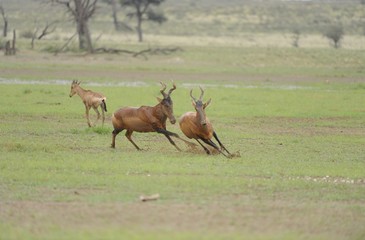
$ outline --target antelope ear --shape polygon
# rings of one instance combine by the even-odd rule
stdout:
[[[211,97],[205,104],[204,102],[203,109],[205,109],[210,103],[211,101]]]
[[[192,101],[192,105],[195,109],[196,105],[196,103],[193,99]]]
[[[158,97],[156,97],[158,101],[158,102],[162,102],[162,99]]]

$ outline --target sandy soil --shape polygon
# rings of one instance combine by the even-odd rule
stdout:
[[[97,229],[110,228],[140,231],[166,231],[203,233],[207,231],[223,234],[230,233],[243,233],[259,235],[274,235],[279,232],[295,232],[305,234],[311,233],[316,234],[332,235],[334,239],[338,238],[355,236],[361,232],[361,227],[357,223],[364,222],[365,216],[357,213],[355,209],[349,209],[346,203],[330,203],[319,208],[313,203],[304,203],[274,199],[270,202],[254,199],[249,199],[245,196],[233,196],[237,200],[237,204],[230,205],[231,199],[227,202],[223,198],[208,204],[191,204],[160,202],[142,202],[138,201],[127,203],[111,203],[95,204],[75,202],[68,203],[23,201],[0,203],[0,219],[25,229],[30,229],[34,234],[43,233],[53,226],[58,226],[62,229],[91,231]],[[337,227],[340,222],[341,228]]]

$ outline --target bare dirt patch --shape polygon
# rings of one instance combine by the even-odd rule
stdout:
[[[161,231],[168,230],[178,232],[203,232],[207,231],[221,233],[244,233],[269,235],[278,232],[294,232],[298,234],[320,234],[333,237],[338,239],[356,236],[365,231],[361,225],[365,220],[365,216],[361,214],[355,209],[351,209],[350,204],[342,203],[330,203],[319,205],[312,203],[289,202],[280,200],[266,201],[257,201],[241,196],[237,196],[239,203],[231,204],[231,197],[228,203],[223,199],[207,204],[196,204],[156,202],[142,202],[118,203],[109,203],[97,204],[74,202],[66,203],[21,201],[0,203],[0,220],[17,227],[27,229],[34,233],[41,233],[48,230],[53,226],[71,230],[75,229],[91,231],[96,229],[113,227],[123,229],[133,229],[147,231]]]
[[[316,118],[302,118],[280,117],[256,117],[255,122],[260,126],[260,130],[268,134],[290,135],[297,136],[318,136],[325,135],[323,136],[334,135],[344,135],[361,136],[365,136],[365,132],[363,130],[363,126],[359,123],[356,127],[356,124],[352,124],[351,127],[347,126],[349,121],[354,121],[354,119],[350,117],[338,117]]]

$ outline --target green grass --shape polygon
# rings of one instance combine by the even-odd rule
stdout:
[[[133,58],[123,55],[101,55],[86,56],[78,54],[67,54],[54,58],[47,54],[26,53],[0,62],[0,68],[9,70],[2,74],[2,78],[38,80],[61,79],[72,79],[77,78],[81,81],[114,83],[135,80],[155,83],[159,81],[180,80],[191,83],[198,82],[214,83],[217,78],[222,79],[228,83],[242,83],[242,80],[256,84],[264,81],[265,85],[283,79],[291,83],[299,83],[303,80],[310,80],[312,84],[318,80],[330,82],[346,78],[351,84],[355,79],[360,79],[364,74],[365,55],[363,50],[304,49],[277,48],[215,47],[198,47],[186,46],[183,51],[170,56],[149,56],[149,61],[142,58]],[[140,49],[145,49],[148,45],[136,45]],[[123,48],[137,47],[131,44]]]
[[[94,47],[111,47],[136,51],[152,47],[179,46],[184,50],[168,55],[157,55],[135,58],[121,54],[86,54],[77,50],[77,40],[71,43],[69,52],[54,56],[49,51],[60,48],[76,29],[60,8],[19,0],[3,3],[12,28],[17,29],[17,56],[0,56],[0,239],[278,239],[365,239],[365,233],[365,134],[365,91],[364,74],[365,58],[363,43],[361,18],[364,10],[357,2],[341,5],[326,3],[286,3],[242,4],[237,1],[223,4],[217,1],[168,1],[162,5],[170,21],[162,25],[144,24],[146,43],[135,43],[135,33],[116,33],[111,23],[110,6],[99,4],[96,17],[90,22],[93,41],[99,34],[100,40],[94,42]],[[122,106],[154,105],[160,89],[159,81],[168,82],[174,80],[178,88],[172,95],[176,117],[193,110],[189,94],[190,87],[198,95],[198,85],[205,87],[204,100],[213,99],[207,113],[220,139],[236,157],[228,159],[220,155],[207,156],[201,148],[192,150],[176,139],[177,145],[184,150],[179,153],[162,135],[134,133],[133,138],[144,151],[137,151],[122,133],[117,137],[116,149],[111,149],[111,113]],[[101,92],[107,96],[108,113],[105,125],[88,128],[84,116],[84,107],[77,95],[69,99],[70,84],[73,79],[81,80],[84,88]],[[35,28],[35,18],[42,29],[44,23],[59,19],[56,32],[35,43],[35,50],[30,50],[30,39],[22,38],[22,33]],[[342,49],[332,49],[320,32],[334,22],[341,22],[346,32]],[[291,34],[293,25],[301,31],[300,48],[293,48]],[[160,198],[153,202],[140,202],[139,196],[160,193]],[[168,124],[166,128],[181,135],[178,125]],[[125,21],[123,13],[119,12],[120,20]]]
[[[179,152],[162,136],[155,134],[134,134],[134,139],[145,151],[137,152],[121,133],[117,139],[116,149],[110,149],[111,132],[110,115],[121,105],[155,105],[159,86],[154,84],[143,87],[90,87],[107,95],[108,111],[106,125],[89,129],[83,117],[84,109],[78,96],[68,98],[69,85],[1,85],[0,147],[2,152],[0,163],[0,203],[3,210],[0,215],[1,237],[7,239],[29,239],[70,238],[77,239],[100,238],[112,239],[122,235],[127,239],[186,239],[197,238],[218,239],[247,237],[257,239],[293,239],[310,237],[316,239],[342,238],[356,239],[364,235],[364,217],[365,207],[363,203],[365,174],[364,167],[364,126],[365,108],[358,104],[364,101],[364,88],[339,82],[332,84],[318,84],[307,82],[304,87],[284,89],[286,85],[263,83],[252,88],[244,83],[237,88],[207,87],[205,97],[213,99],[207,113],[222,141],[231,152],[240,152],[241,157],[227,159],[220,155],[208,156],[201,151],[189,151],[182,142],[176,141],[184,150]],[[193,109],[188,95],[189,90],[178,83],[178,88],[173,95],[176,116]],[[159,193],[161,197],[159,201],[145,205],[138,201],[139,195]],[[169,124],[167,128],[182,135],[178,128]],[[194,221],[200,222],[199,228],[194,228]],[[285,219],[292,218],[292,225]],[[116,215],[110,208],[121,216]]]

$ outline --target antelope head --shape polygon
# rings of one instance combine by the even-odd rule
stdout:
[[[80,84],[81,82],[76,81],[78,80],[73,80],[72,85],[71,83],[71,88],[69,96],[71,97],[77,93],[76,90],[76,89]]]
[[[169,93],[165,93],[166,88],[166,84],[165,84],[161,82],[159,83],[163,86],[162,87],[160,91],[163,97],[163,99],[157,97],[157,99],[160,103],[162,107],[163,114],[169,118],[171,124],[175,124],[176,120],[173,113],[173,102],[171,99],[170,95],[176,88],[176,86],[173,82],[173,87],[167,92]]]
[[[206,103],[203,103],[202,99],[204,94],[204,91],[200,86],[201,94],[198,100],[192,95],[192,91],[193,91],[191,88],[190,95],[192,99],[192,104],[194,107],[198,115],[200,122],[201,125],[204,126],[206,125],[206,119],[205,108],[210,104],[211,100],[210,98]]]

